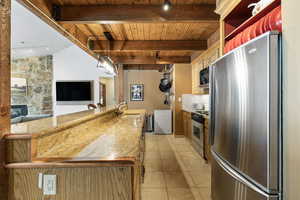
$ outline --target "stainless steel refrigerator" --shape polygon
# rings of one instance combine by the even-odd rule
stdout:
[[[281,108],[281,86],[280,35],[277,33],[269,32],[227,54],[215,62],[210,69],[210,77],[211,109],[210,122],[212,150],[213,159],[212,164],[212,200],[276,200],[281,199],[282,193],[282,157]]]

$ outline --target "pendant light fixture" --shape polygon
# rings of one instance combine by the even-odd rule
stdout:
[[[111,76],[116,76],[118,72],[117,68],[113,61],[111,60],[109,56],[109,52],[111,44],[111,40],[112,42],[114,39],[110,32],[106,32],[102,33],[104,34],[108,41],[107,53],[106,51],[105,54],[107,56],[103,56],[99,55],[97,66],[97,68],[104,69],[104,73]]]
[[[97,68],[104,69],[104,72],[108,75],[115,76],[117,75],[116,71],[117,72],[116,68],[111,59],[107,56],[101,56],[99,55],[97,66]]]
[[[165,0],[163,6],[163,10],[165,11],[169,11],[171,9],[172,5],[170,1],[171,0]]]

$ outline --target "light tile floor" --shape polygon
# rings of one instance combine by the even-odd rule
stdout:
[[[209,164],[207,164],[193,148],[189,142],[184,138],[176,138],[171,135],[154,135],[147,133],[146,138],[145,166],[146,170],[145,179],[142,185],[142,200],[211,200],[210,195],[211,169]]]

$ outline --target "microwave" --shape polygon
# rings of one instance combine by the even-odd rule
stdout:
[[[200,87],[208,87],[209,83],[209,67],[206,68],[201,70],[200,73]]]

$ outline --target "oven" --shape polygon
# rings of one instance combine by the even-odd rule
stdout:
[[[205,159],[204,152],[204,120],[203,116],[195,113],[193,113],[191,114],[192,122],[192,144],[195,150]]]

